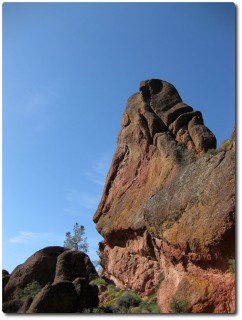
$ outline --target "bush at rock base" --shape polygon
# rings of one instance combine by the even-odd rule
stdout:
[[[173,313],[188,313],[189,311],[189,306],[188,301],[184,300],[178,300],[174,298],[173,297],[170,303],[170,312]]]
[[[229,147],[230,143],[230,140],[228,139],[226,140],[221,144],[220,149],[223,150],[227,151]]]
[[[114,307],[114,310],[122,308],[120,309],[124,308],[123,307],[127,309],[132,306],[138,306],[140,304],[141,300],[141,298],[136,294],[132,292],[124,292],[121,296],[117,301]]]
[[[107,283],[103,278],[99,277],[95,279],[90,282],[91,285],[106,285]]]
[[[103,306],[99,306],[101,307],[94,308],[90,308],[84,309],[82,313],[112,313],[112,312],[111,308]]]
[[[36,281],[31,281],[27,286],[22,289],[22,288],[17,289],[16,293],[15,294],[16,299],[24,301],[30,298],[34,298],[38,292],[42,289],[41,285]]]

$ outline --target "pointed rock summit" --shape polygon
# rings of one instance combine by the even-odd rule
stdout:
[[[160,312],[171,312],[171,301],[185,299],[190,312],[234,312],[234,274],[230,272],[230,264],[234,259],[235,163],[235,135],[234,133],[226,146],[216,150],[216,139],[213,133],[205,126],[201,112],[195,110],[183,102],[174,85],[162,80],[153,79],[140,82],[139,92],[129,98],[122,119],[122,126],[118,137],[117,146],[107,178],[100,203],[94,217],[97,229],[105,240],[100,244],[101,264],[103,268],[103,275],[113,280],[117,286],[132,288],[145,296],[154,291],[155,286],[159,286],[158,295]]]

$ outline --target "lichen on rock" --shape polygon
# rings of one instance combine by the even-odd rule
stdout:
[[[100,203],[94,217],[97,229],[105,240],[100,245],[101,264],[103,268],[103,275],[111,279],[120,287],[129,287],[144,296],[149,294],[159,283],[158,300],[161,312],[169,312],[169,305],[172,299],[180,299],[183,293],[189,292],[188,303],[190,312],[212,312],[219,313],[235,311],[235,302],[234,274],[229,272],[229,260],[235,258],[235,224],[234,219],[235,205],[235,133],[225,150],[220,149],[212,156],[205,154],[210,149],[216,149],[216,139],[213,133],[205,126],[202,114],[183,102],[175,87],[164,80],[153,79],[140,82],[140,90],[129,98],[122,120],[122,124],[118,139],[117,146],[107,178]],[[161,284],[158,279],[161,273],[166,277]]]

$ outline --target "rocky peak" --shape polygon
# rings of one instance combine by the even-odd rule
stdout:
[[[181,98],[174,86],[166,81],[155,79],[140,82],[140,91],[129,98],[122,119],[122,127],[119,134],[117,147],[104,189],[103,196],[94,218],[99,232],[106,238],[112,236],[114,229],[119,229],[120,222],[127,233],[130,228],[137,231],[144,229],[143,208],[148,199],[156,189],[167,183],[181,166],[192,161],[209,149],[216,148],[216,139],[212,132],[204,125],[202,115],[199,111],[193,111],[192,107],[182,102]],[[109,221],[102,224],[102,220]],[[123,221],[124,216],[127,223]]]
[[[224,273],[229,267],[229,261],[234,258],[235,164],[235,133],[226,148],[217,150],[213,155],[206,154],[207,150],[216,148],[216,137],[204,124],[202,114],[183,102],[179,94],[173,85],[163,80],[152,79],[141,82],[139,92],[132,95],[128,100],[122,119],[122,126],[118,137],[117,146],[107,178],[100,203],[94,217],[97,229],[105,240],[100,246],[101,260],[104,275],[110,278],[119,286],[125,285],[144,294],[149,294],[157,283],[161,272],[166,277],[159,290],[160,294],[160,307],[162,312],[168,312],[171,298],[183,296],[183,288],[194,299],[187,297],[191,306],[191,310],[202,310],[231,312],[234,307],[234,276],[226,273],[226,286],[222,284]],[[217,288],[223,291],[228,302],[219,301]],[[207,297],[205,293],[213,286],[213,296]],[[200,296],[194,291],[202,289]],[[203,289],[197,288],[201,284]],[[210,268],[211,272],[206,271]]]
[[[183,102],[175,87],[171,84],[165,81],[157,79],[150,79],[152,80],[141,81],[140,84],[139,93],[133,95],[128,101],[125,113],[123,114],[122,124],[124,128],[131,124],[138,124],[143,134],[146,138],[148,143],[154,143],[159,133],[165,132],[169,132],[176,141],[185,145],[187,149],[192,150],[200,154],[205,152],[209,149],[216,148],[216,139],[212,132],[207,128],[205,127],[201,112],[192,110],[194,109]]]

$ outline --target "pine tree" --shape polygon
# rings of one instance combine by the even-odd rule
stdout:
[[[66,234],[66,238],[64,242],[64,247],[74,250],[82,251],[86,253],[88,252],[88,248],[89,246],[87,240],[87,239],[85,236],[85,230],[84,226],[80,225],[80,227],[78,223],[75,223],[73,230],[74,232],[73,237],[70,232],[67,232]]]

